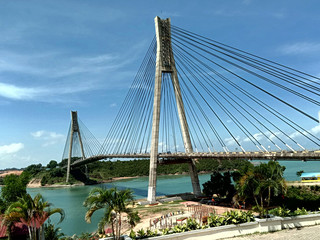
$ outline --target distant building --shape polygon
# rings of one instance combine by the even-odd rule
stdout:
[[[301,181],[304,182],[320,182],[320,172],[315,172],[311,173],[302,173],[300,177],[301,177]]]
[[[11,230],[13,239],[18,240],[23,240],[27,239],[28,235],[28,230],[27,226],[22,223],[18,222],[16,224],[15,222]],[[7,227],[1,224],[2,218],[1,220],[1,215],[0,217],[0,239],[7,239]]]

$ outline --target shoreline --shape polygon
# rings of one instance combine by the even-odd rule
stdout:
[[[42,186],[39,179],[33,179],[28,183],[27,188],[65,188],[70,187],[85,186],[89,186],[85,184],[81,182],[80,182],[73,184],[55,184]],[[149,177],[147,176],[128,176],[126,177],[114,177],[110,179],[104,180],[102,180],[92,185],[96,185],[104,183],[110,183],[116,181],[126,180],[138,178],[143,177]],[[320,182],[315,182],[305,183],[298,181],[286,181],[287,185],[290,186],[309,186],[320,185]],[[168,174],[162,174],[157,176],[183,176],[188,175],[187,171],[182,173]],[[202,171],[198,173],[199,175],[204,174],[209,174],[212,172],[208,171]],[[1,188],[4,185],[0,185]]]
[[[86,186],[90,186],[83,183],[67,184],[55,184],[42,186],[39,180],[40,179],[32,179],[27,186],[27,188],[60,188],[58,187],[64,188],[69,187]],[[124,180],[137,178],[142,177],[149,177],[147,176],[130,176],[126,177],[114,177],[110,179],[100,181],[95,184],[91,184],[93,185],[97,185],[103,183],[111,183],[111,182]],[[187,175],[189,174],[185,172],[180,174],[162,174],[157,176],[175,176],[182,175],[180,176]],[[211,172],[206,172],[202,171],[198,173],[201,174],[207,174]]]

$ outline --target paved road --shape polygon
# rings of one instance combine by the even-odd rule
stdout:
[[[262,234],[255,234],[243,236],[242,237],[226,238],[229,240],[319,240],[320,238],[320,225],[315,225],[317,226],[305,227],[298,229],[283,230],[278,232]]]

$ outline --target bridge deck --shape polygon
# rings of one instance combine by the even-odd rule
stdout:
[[[320,151],[297,151],[265,152],[223,152],[201,153],[196,152],[192,153],[159,153],[158,158],[164,161],[171,160],[175,160],[175,162],[186,160],[195,159],[211,158],[214,159],[236,159],[259,160],[284,160],[299,161],[303,160],[314,161],[320,161]],[[121,158],[136,159],[143,158],[147,158],[151,157],[149,153],[143,154],[133,153],[128,154],[114,154],[98,155],[75,161],[70,165],[74,167],[104,159]]]

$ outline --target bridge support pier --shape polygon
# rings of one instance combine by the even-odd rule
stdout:
[[[185,114],[178,77],[175,65],[174,57],[171,44],[171,30],[170,19],[161,20],[158,16],[155,19],[155,23],[157,42],[157,51],[156,64],[155,81],[152,126],[152,132],[150,156],[149,184],[148,191],[148,196],[147,200],[151,203],[156,202],[156,189],[157,173],[158,155],[159,133],[160,113],[161,91],[162,73],[170,73],[175,95],[179,118],[185,150],[188,153],[193,152],[188,125]],[[200,195],[201,191],[197,171],[194,163],[192,160],[189,164],[189,168],[194,195]]]

